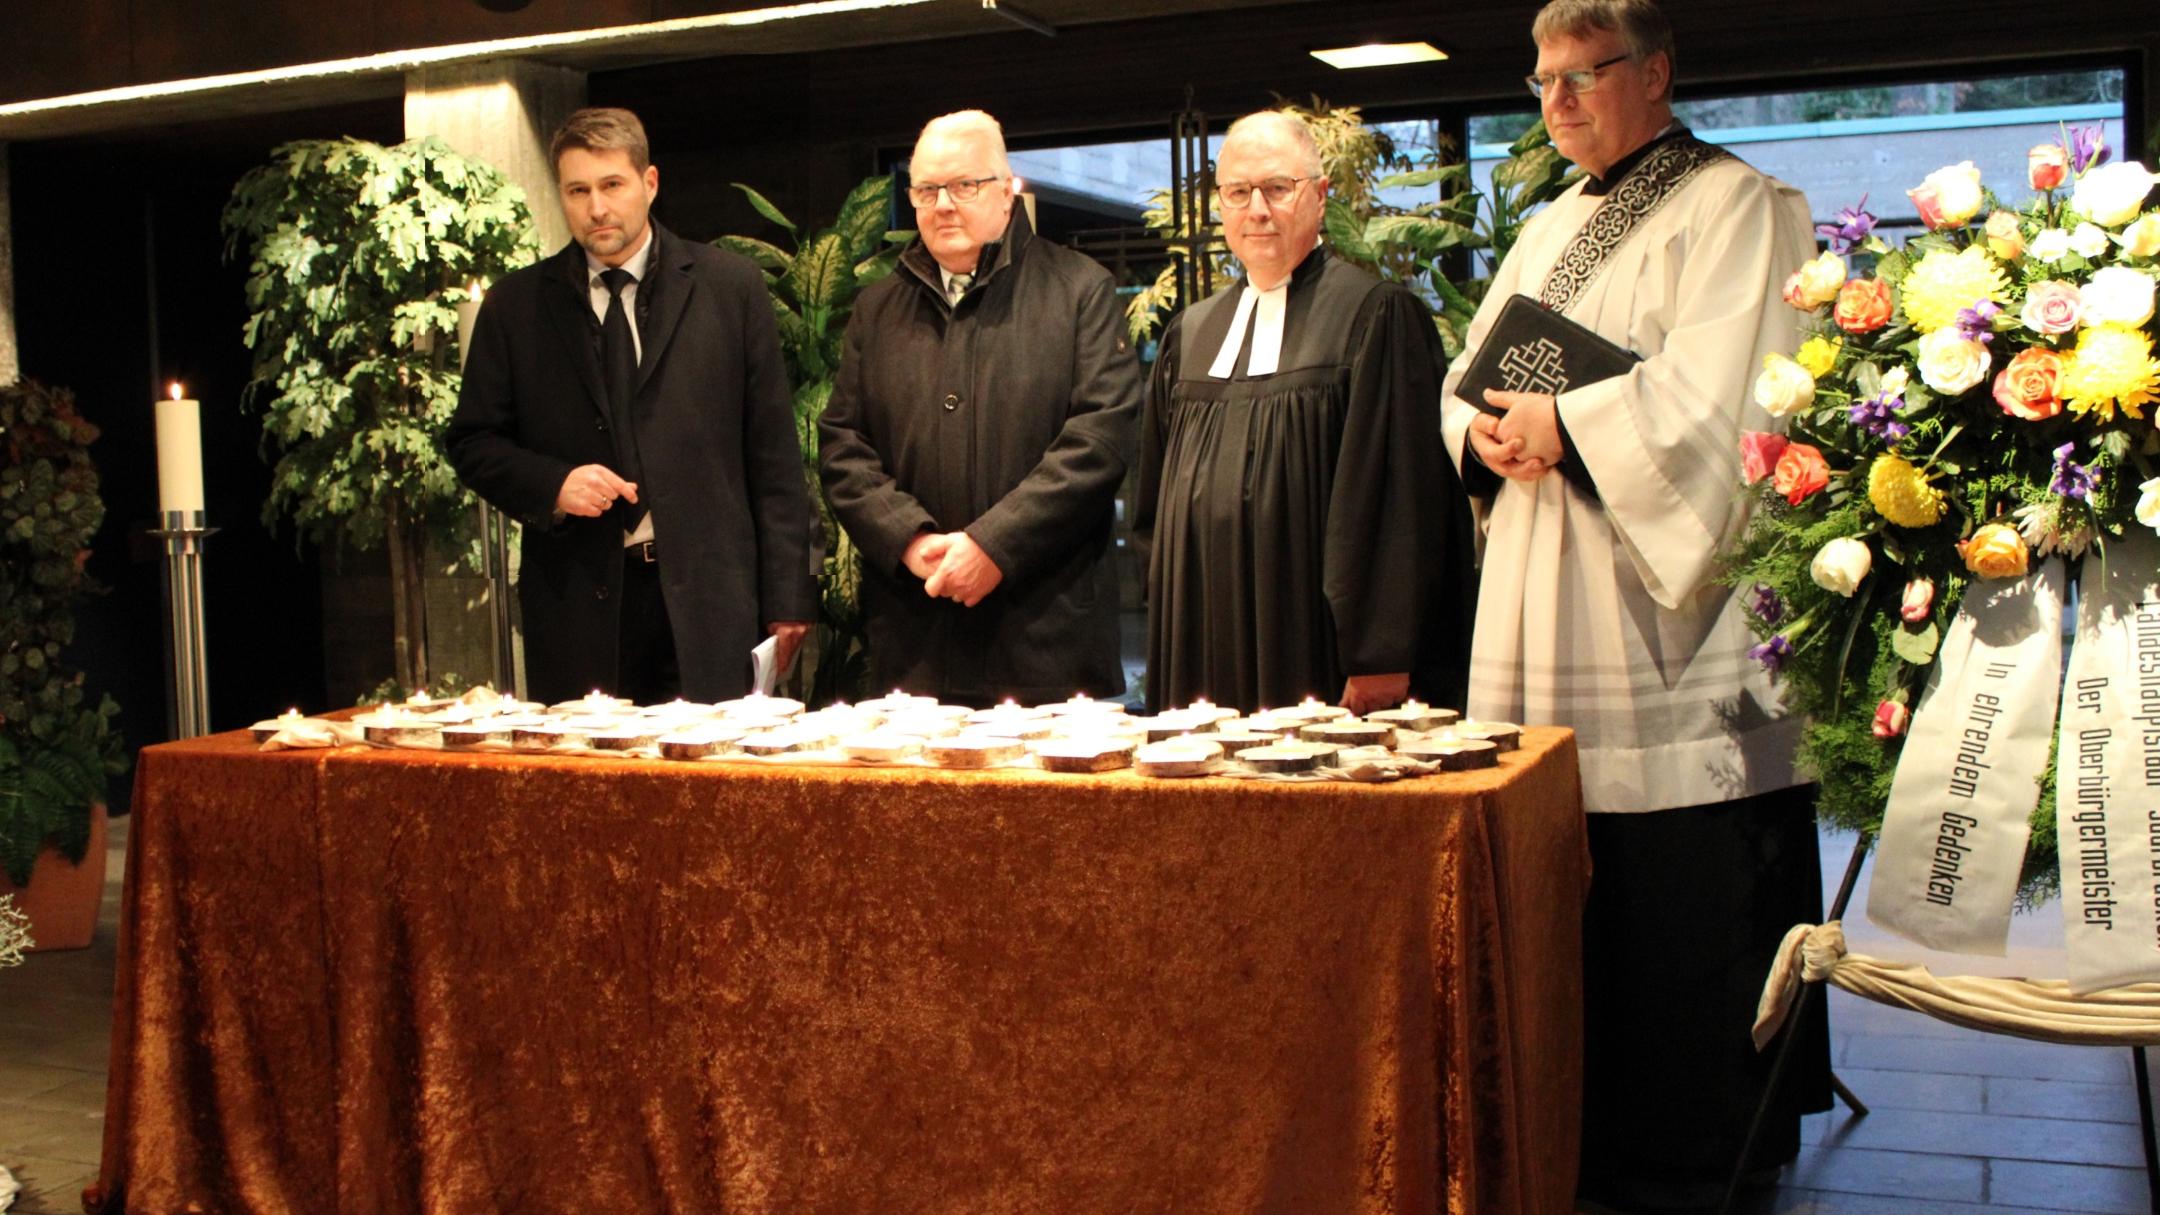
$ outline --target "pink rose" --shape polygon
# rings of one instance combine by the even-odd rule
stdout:
[[[1919,217],[1930,230],[1948,226],[1941,203],[1940,193],[1934,185],[1925,182],[1920,186],[1906,192],[1917,208]]]
[[[2025,327],[2041,334],[2055,335],[2069,332],[2077,327],[2082,315],[2081,295],[2075,284],[2059,280],[2047,280],[2032,285],[2028,290],[2019,316]]]
[[[2068,171],[2067,151],[2060,144],[2050,143],[2034,146],[2028,152],[2028,172],[2030,186],[2036,190],[2052,190],[2061,186],[2066,179]]]
[[[1935,593],[1935,586],[1930,578],[1920,577],[1909,581],[1904,589],[1900,609],[1900,618],[1907,623],[1920,623],[1926,620],[1930,614]]]
[[[1874,716],[1872,731],[1875,737],[1886,739],[1903,735],[1910,722],[1910,712],[1906,705],[1887,699],[1880,702]]]
[[[1745,432],[1741,439],[1741,451],[1743,458],[1743,475],[1746,483],[1752,486],[1773,473],[1789,442],[1785,435],[1769,432]]]

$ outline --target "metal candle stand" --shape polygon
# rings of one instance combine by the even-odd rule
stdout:
[[[163,541],[166,557],[165,597],[170,628],[169,655],[171,665],[170,706],[176,737],[185,739],[210,733],[201,560],[204,540],[218,530],[207,526],[204,511],[164,511],[162,528],[151,531]]]

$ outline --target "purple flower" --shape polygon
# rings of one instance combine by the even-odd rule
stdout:
[[[2088,466],[2078,465],[2069,459],[2075,448],[2075,443],[2066,443],[2055,449],[2051,490],[2059,496],[2082,501],[2087,499],[2097,483],[2098,475]]]
[[[1983,299],[1970,308],[1961,309],[1956,316],[1955,323],[1958,334],[1966,340],[1986,345],[1991,343],[1993,338],[1992,325],[1993,318],[2003,310],[1993,300]]]
[[[1879,394],[1874,397],[1856,401],[1849,408],[1849,420],[1866,433],[1883,442],[1895,442],[1907,436],[1912,427],[1894,416],[1907,405],[1900,394]]]
[[[2087,169],[2106,162],[2110,152],[2104,140],[2104,128],[2095,126],[2073,128],[2069,131],[2070,141],[2066,146],[2073,171],[2082,175]]]
[[[1786,613],[1786,608],[1781,598],[1774,589],[1766,584],[1758,583],[1748,593],[1747,609],[1766,625],[1773,627],[1782,621]]]
[[[1784,662],[1793,652],[1793,646],[1783,634],[1769,638],[1764,642],[1753,647],[1748,652],[1748,656],[1759,662],[1766,670],[1774,674],[1780,670]]]
[[[1833,222],[1817,225],[1816,234],[1827,241],[1832,252],[1844,254],[1868,237],[1877,223],[1877,218],[1863,209],[1867,199],[1865,193],[1859,203],[1839,211]]]

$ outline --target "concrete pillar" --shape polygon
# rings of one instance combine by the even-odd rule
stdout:
[[[12,224],[9,194],[8,149],[6,143],[0,143],[0,386],[12,385],[21,377],[15,318],[12,254]]]
[[[557,126],[585,101],[586,84],[583,72],[517,60],[497,60],[420,69],[407,75],[405,102],[405,137],[437,136],[457,151],[493,165],[524,190],[544,256],[568,242],[570,236],[555,198],[553,172],[546,156],[547,143]]]

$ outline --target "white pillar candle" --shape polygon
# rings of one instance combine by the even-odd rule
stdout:
[[[181,385],[176,382],[170,388],[171,399],[157,401],[155,405],[160,507],[164,512],[201,512],[205,505],[201,451],[200,406],[198,400],[183,398]]]

